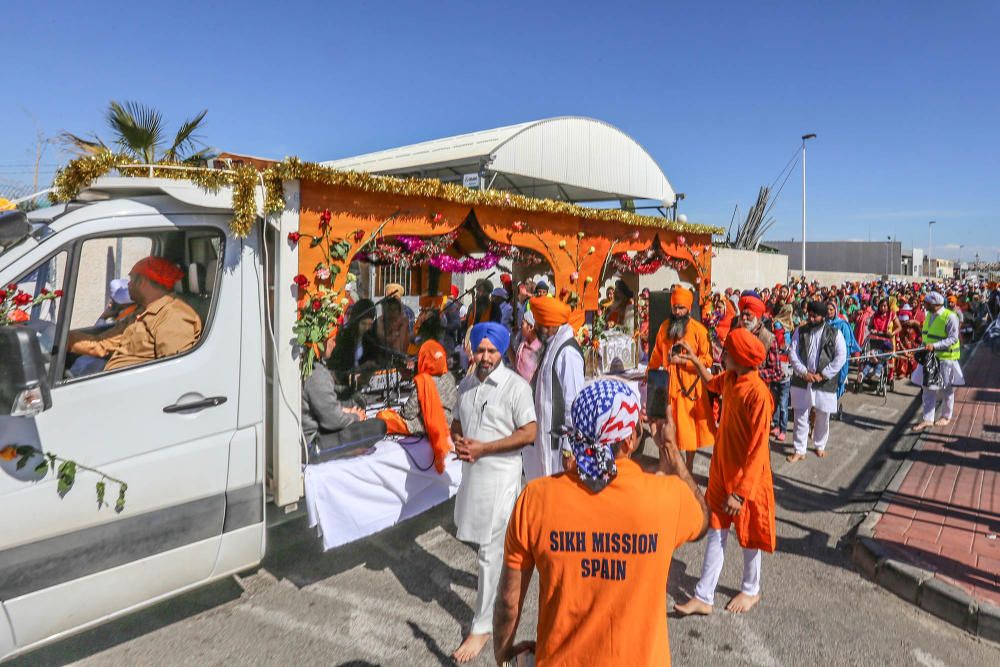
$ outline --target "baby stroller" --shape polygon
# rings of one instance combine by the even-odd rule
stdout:
[[[888,335],[872,332],[865,340],[859,360],[858,369],[853,388],[855,393],[859,393],[865,389],[872,390],[878,396],[886,396],[887,391],[894,391],[895,371],[893,358],[887,354],[894,351],[893,339]]]

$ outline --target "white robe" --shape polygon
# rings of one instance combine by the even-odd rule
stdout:
[[[522,449],[522,456],[525,476],[528,481],[563,471],[562,446],[566,443],[563,437],[561,447],[551,449],[551,431],[563,424],[553,424],[552,400],[558,400],[564,403],[566,420],[570,420],[571,404],[584,386],[584,370],[582,357],[575,349],[567,348],[557,355],[563,344],[574,336],[570,324],[563,324],[548,342],[537,371],[534,400],[537,423],[537,431],[534,445]],[[562,387],[562,396],[553,397],[552,377],[553,369],[558,373]]]
[[[483,456],[474,463],[463,463],[462,479],[457,495],[454,515],[458,539],[483,545],[488,544],[505,529],[510,514],[520,490],[521,472],[520,450]],[[461,425],[463,436],[489,443],[510,436],[515,430],[535,420],[530,385],[513,371],[500,364],[482,383],[473,372],[459,384],[459,396],[454,415]]]
[[[812,335],[810,348],[805,355],[807,362],[803,365],[798,351],[799,341],[799,329],[793,335],[789,359],[796,375],[819,372],[825,379],[836,377],[847,360],[846,343],[842,334],[838,330],[836,337],[836,353],[834,359],[823,369],[817,370],[822,336],[821,328]],[[818,390],[812,382],[805,387],[790,386],[790,405],[797,415],[812,408],[828,413],[837,413],[837,390],[830,392]]]

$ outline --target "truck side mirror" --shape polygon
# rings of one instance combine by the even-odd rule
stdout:
[[[51,394],[47,381],[44,360],[36,332],[29,328],[21,326],[0,326],[0,414],[6,413],[12,416],[34,416],[51,407]]]

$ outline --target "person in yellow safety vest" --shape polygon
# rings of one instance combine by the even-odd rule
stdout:
[[[954,387],[966,384],[959,361],[961,352],[959,318],[954,312],[944,307],[944,298],[939,292],[929,292],[924,299],[927,313],[922,329],[922,339],[926,352],[935,354],[939,362],[940,373],[936,382],[924,383],[924,364],[919,365],[912,376],[913,383],[922,387],[922,421],[913,427],[915,431],[921,431],[934,426],[945,426],[949,424],[954,411]],[[938,400],[942,401],[942,406],[939,419],[935,422],[935,413]]]

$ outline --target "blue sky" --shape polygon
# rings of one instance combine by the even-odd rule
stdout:
[[[209,109],[204,139],[216,148],[270,157],[296,155],[309,160],[330,159],[443,136],[556,115],[586,115],[613,123],[641,142],[662,167],[677,191],[688,194],[680,209],[693,221],[727,226],[735,205],[745,212],[760,186],[772,182],[808,131],[820,135],[808,145],[809,238],[820,240],[898,237],[905,246],[927,247],[927,221],[935,218],[934,254],[996,260],[1000,251],[1000,7],[999,2],[627,2],[603,3],[559,2],[379,2],[49,2],[4,2],[5,101],[0,112],[0,182],[30,183],[37,128],[49,137],[63,130],[104,133],[103,112],[109,100],[137,100],[163,110],[172,128],[202,108]],[[773,238],[799,238],[801,197],[798,173],[794,174],[776,207]],[[43,158],[43,181],[66,156],[51,146]]]

